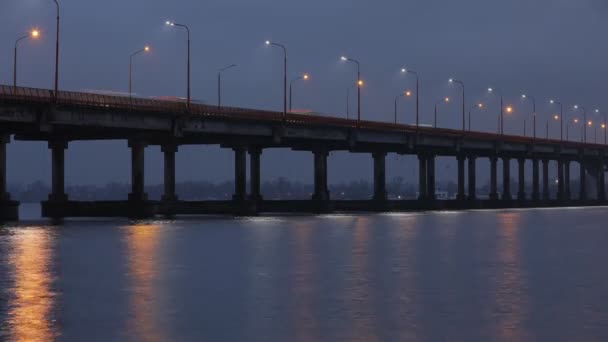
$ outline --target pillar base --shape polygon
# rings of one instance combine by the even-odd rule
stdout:
[[[7,200],[0,200],[0,222],[15,221],[19,220],[19,207],[20,203],[19,202],[6,199]]]
[[[517,196],[518,200],[521,201],[525,201],[526,199],[526,193],[524,192],[519,192]]]
[[[242,199],[240,200],[233,200],[235,211],[235,215],[240,216],[258,216],[258,202],[253,200],[247,199]]]
[[[511,201],[513,199],[510,193],[506,193],[508,194],[503,194],[501,199],[504,201]]]
[[[141,219],[153,217],[155,214],[154,206],[148,201],[146,193],[138,194],[130,193],[128,196],[128,217],[134,219]]]
[[[499,196],[498,193],[492,193],[489,195],[489,199],[492,200],[499,200]]]

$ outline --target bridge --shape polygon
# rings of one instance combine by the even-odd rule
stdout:
[[[43,216],[57,219],[67,217],[121,217],[142,218],[156,215],[211,214],[253,215],[265,212],[327,213],[333,211],[385,211],[488,208],[584,206],[606,205],[605,180],[608,146],[597,144],[367,121],[348,120],[338,118],[196,104],[178,102],[72,92],[7,86],[0,86],[0,220],[18,220],[18,204],[7,192],[6,167],[6,147],[10,139],[47,142],[52,156],[52,189],[47,201],[42,203]],[[70,200],[65,192],[64,176],[65,151],[73,140],[126,140],[131,151],[131,192],[125,201],[103,201],[81,202]],[[234,153],[234,195],[231,201],[180,201],[175,192],[175,156],[181,145],[211,145],[231,149]],[[287,148],[300,151],[308,151],[314,155],[314,193],[310,200],[294,201],[264,200],[260,190],[260,155],[269,148]],[[364,201],[333,201],[328,190],[327,159],[330,151],[344,151],[373,155],[374,185],[373,197]],[[386,186],[386,157],[389,153],[417,156],[419,171],[419,198],[415,200],[388,200]],[[159,145],[164,155],[164,193],[160,201],[149,200],[145,192],[144,159],[145,147]],[[439,200],[435,198],[435,159],[446,156],[457,159],[457,200]],[[476,161],[486,157],[490,162],[490,199],[478,199],[476,193]],[[572,163],[579,163],[581,189],[575,197],[570,191]],[[558,187],[556,196],[549,196],[549,168],[557,165]],[[511,194],[511,161],[517,162],[518,193]],[[498,188],[498,162],[502,165],[502,189]],[[532,192],[527,194],[525,184],[527,176],[532,178]],[[250,157],[249,190],[247,186],[247,157]],[[532,175],[526,175],[526,162],[532,162]]]

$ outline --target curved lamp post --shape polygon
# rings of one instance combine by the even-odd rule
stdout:
[[[403,68],[402,67],[401,72],[407,74],[407,73],[412,74],[415,76],[416,82],[416,127],[420,126],[419,125],[419,78],[419,74],[415,71],[409,69]]]
[[[133,61],[133,57],[141,53],[146,53],[150,51],[150,47],[149,46],[145,46],[144,48],[139,50],[135,52],[130,55],[129,75],[129,95],[131,98],[133,93],[132,90],[132,81]]]
[[[483,103],[478,103],[474,105],[470,108],[470,109],[468,113],[468,130],[471,131],[471,114],[473,110],[477,108],[477,109],[482,110],[484,106]]]
[[[527,99],[531,101],[532,103],[533,109],[532,113],[533,123],[533,138],[536,139],[536,104],[535,97],[529,95],[523,94],[522,97],[525,101]]]
[[[218,70],[217,85],[218,105],[218,109],[221,109],[221,73],[229,69],[237,67],[237,65],[236,64],[232,64],[227,66],[226,66]]]
[[[588,123],[586,113],[586,109],[582,106],[576,105],[573,107],[575,110],[579,110],[579,109],[583,111],[583,135],[582,139],[585,144],[587,141],[587,125]]]
[[[395,97],[394,104],[394,123],[397,124],[397,109],[398,99],[402,97],[407,97],[411,96],[411,92],[408,90],[406,90]]]
[[[283,114],[283,118],[284,122],[286,120],[287,108],[287,50],[285,46],[284,45],[267,40],[265,43],[268,46],[273,46],[281,48],[283,52],[284,56],[284,82],[283,87],[284,99]]]
[[[552,99],[548,102],[550,102],[550,104],[556,104],[559,106],[560,110],[559,118],[560,122],[560,140],[563,140],[563,106],[561,102]],[[547,126],[547,139],[548,137],[548,124]]]
[[[361,87],[363,83],[360,76],[360,62],[357,60],[348,57],[342,56],[341,59],[343,61],[348,61],[356,64],[357,68],[357,79],[356,83],[357,87],[357,120],[359,124],[361,120]]]
[[[56,38],[55,61],[55,70],[54,91],[55,101],[57,100],[58,92],[58,86],[59,64],[59,45],[60,23],[60,6],[57,0],[53,0],[56,5],[57,14],[56,19]]]
[[[494,88],[488,88],[488,92],[495,95],[497,92],[500,99],[500,105],[499,126],[499,133],[500,135],[504,135],[504,117],[503,98],[502,93],[501,91]]]
[[[309,75],[305,73],[295,78],[290,81],[289,90],[289,112],[293,111],[292,110],[292,92],[293,84],[298,81],[301,80],[307,80],[309,79]]]
[[[450,102],[450,98],[448,97],[446,97],[436,102],[434,109],[434,128],[437,128],[437,117],[438,105],[442,103],[448,103]]]
[[[462,130],[464,133],[465,129],[465,87],[464,82],[450,78],[449,81],[451,83],[456,83],[460,85],[462,90]]]
[[[17,59],[18,46],[19,42],[25,39],[29,38],[36,39],[40,36],[40,32],[39,31],[34,29],[28,34],[21,37],[16,40],[14,50],[14,56],[13,77],[13,85],[16,89],[17,85],[17,63],[18,57]]]
[[[191,94],[190,71],[190,31],[188,26],[186,25],[173,22],[169,21],[166,21],[166,25],[173,27],[175,26],[184,28],[186,30],[187,34],[187,105],[188,109],[190,109],[191,99]]]

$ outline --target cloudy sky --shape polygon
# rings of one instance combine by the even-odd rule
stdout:
[[[607,3],[601,0],[376,0],[309,0],[305,1],[283,0],[62,0],[61,88],[69,90],[98,90],[127,91],[129,54],[148,44],[153,48],[150,54],[137,56],[134,82],[135,92],[142,96],[174,95],[185,96],[185,32],[163,25],[166,19],[189,25],[192,32],[192,76],[193,98],[212,103],[216,100],[216,78],[218,68],[234,63],[239,65],[224,75],[223,101],[230,105],[280,110],[282,106],[282,75],[280,51],[264,47],[266,38],[288,46],[290,78],[307,71],[312,79],[296,86],[294,107],[337,116],[345,116],[347,87],[355,81],[354,66],[338,61],[343,54],[360,60],[365,87],[363,91],[362,116],[371,120],[392,120],[393,100],[399,92],[413,87],[413,79],[398,73],[402,66],[420,73],[422,122],[431,123],[434,103],[443,96],[459,97],[459,91],[446,81],[452,76],[466,82],[467,106],[479,101],[486,103],[486,110],[474,114],[474,129],[496,130],[497,101],[485,92],[489,86],[502,89],[506,103],[514,105],[515,113],[504,124],[508,132],[521,134],[523,117],[530,115],[531,107],[519,97],[524,92],[536,96],[540,121],[556,109],[547,104],[553,96],[569,107],[578,103],[589,108],[608,108],[605,95],[608,48],[605,42]],[[12,51],[15,39],[34,26],[44,34],[39,41],[25,41],[20,47],[19,83],[24,86],[51,88],[53,79],[54,26],[55,8],[52,0],[1,0],[0,8],[0,83],[10,83],[12,78]],[[129,152],[125,141],[72,143],[67,154],[67,184],[87,184],[129,180]],[[183,147],[178,156],[178,180],[227,180],[232,174],[232,154],[215,147]],[[50,156],[44,143],[13,142],[9,148],[9,183],[49,180]],[[305,152],[266,151],[263,157],[263,175],[267,179],[285,176],[304,181],[312,181],[312,157]],[[330,180],[371,179],[370,156],[335,153],[330,158]],[[162,156],[157,148],[148,148],[146,164],[148,184],[159,182],[162,176]],[[439,126],[458,127],[460,104],[456,101],[439,110]],[[402,174],[409,179],[413,159],[390,157],[389,176]],[[412,123],[414,115],[414,101],[401,100],[399,121]]]

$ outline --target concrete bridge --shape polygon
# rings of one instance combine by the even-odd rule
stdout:
[[[606,205],[605,180],[608,146],[604,145],[395,124],[369,121],[358,121],[327,117],[291,114],[250,109],[192,104],[188,110],[186,103],[61,91],[55,94],[51,90],[0,86],[0,219],[13,220],[18,218],[18,203],[11,200],[6,187],[6,146],[12,135],[18,140],[47,141],[52,157],[52,192],[42,206],[43,216],[52,218],[75,217],[104,217],[121,216],[139,218],[157,215],[204,214],[215,213],[241,215],[252,215],[262,212],[300,212],[320,213],[334,211],[387,211],[484,208],[541,207]],[[64,190],[64,157],[70,141],[124,139],[131,150],[132,170],[131,192],[125,201],[76,202],[69,199]],[[231,201],[186,202],[178,199],[175,192],[175,156],[181,145],[216,144],[234,151],[234,195]],[[268,148],[287,148],[313,153],[314,193],[309,201],[269,201],[263,199],[260,190],[260,155]],[[330,151],[345,151],[372,154],[374,170],[374,196],[366,201],[332,201],[328,190],[327,173],[327,158]],[[395,201],[387,199],[385,168],[386,155],[390,153],[418,156],[419,165],[419,200]],[[164,155],[164,194],[161,201],[149,201],[144,190],[144,149],[152,145],[159,145]],[[441,202],[435,198],[435,160],[439,155],[457,158],[458,200]],[[476,197],[476,163],[482,157],[490,160],[490,199],[481,200]],[[573,163],[580,163],[580,193],[574,197],[570,190],[570,170]],[[549,191],[549,166],[557,164],[558,186],[557,196],[551,199]],[[510,162],[517,162],[518,193],[511,194]],[[532,193],[526,193],[525,177],[532,178]],[[498,188],[498,161],[502,166],[502,189]],[[247,190],[247,157],[250,158],[250,186]],[[532,175],[526,175],[526,162],[532,163]]]

